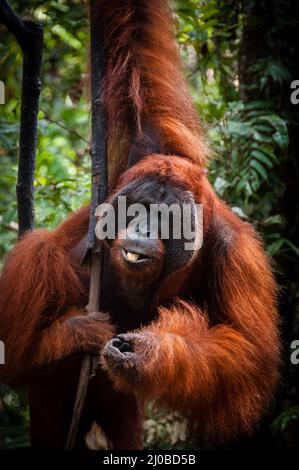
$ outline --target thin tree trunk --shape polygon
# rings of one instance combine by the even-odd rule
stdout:
[[[21,47],[23,54],[23,74],[22,81],[21,114],[19,149],[19,164],[17,186],[18,218],[19,228],[19,236],[23,235],[25,232],[34,228],[34,176],[36,152],[37,134],[37,118],[39,106],[39,100],[41,85],[40,75],[41,71],[43,48],[43,29],[41,24],[26,20],[22,21],[14,12],[6,0],[0,0],[0,20],[15,37]]]

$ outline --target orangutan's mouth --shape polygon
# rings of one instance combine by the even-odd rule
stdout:
[[[148,262],[151,258],[151,257],[146,255],[146,254],[139,252],[139,253],[127,250],[124,248],[122,248],[122,254],[125,260],[130,263],[141,263]]]

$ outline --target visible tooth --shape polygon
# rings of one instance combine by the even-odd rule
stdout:
[[[128,260],[128,261],[135,262],[139,259],[140,255],[136,253],[134,253],[127,251],[126,255]]]

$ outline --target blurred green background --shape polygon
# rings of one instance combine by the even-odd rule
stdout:
[[[239,216],[253,223],[263,237],[281,287],[280,306],[282,317],[282,334],[285,346],[282,384],[275,403],[255,434],[229,447],[295,448],[299,440],[299,368],[290,363],[290,342],[299,337],[298,280],[299,235],[298,230],[298,196],[299,108],[290,103],[290,82],[299,78],[299,3],[295,0],[181,0],[176,2],[177,38],[191,92],[215,156],[208,175],[218,194],[225,199]],[[80,0],[15,0],[10,3],[18,13],[41,21],[45,27],[45,40],[36,174],[35,186],[36,226],[53,228],[70,212],[88,201],[90,196],[89,135],[90,116],[87,93],[88,31],[87,7]],[[0,24],[0,79],[6,83],[6,104],[0,106],[0,264],[16,240],[17,211],[15,190],[17,167],[21,73],[21,53],[13,37]],[[27,447],[29,422],[25,390],[17,393],[0,384],[0,449]],[[186,441],[183,424],[177,416],[158,413],[150,408],[145,427],[145,445],[149,448],[194,448],[194,443]]]

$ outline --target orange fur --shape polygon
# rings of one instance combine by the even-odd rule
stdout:
[[[189,418],[190,424],[200,435],[212,440],[224,441],[252,428],[257,422],[272,396],[277,383],[280,348],[278,329],[279,320],[276,307],[276,286],[260,242],[252,228],[242,221],[214,196],[209,202],[213,214],[209,220],[209,226],[205,232],[204,244],[192,268],[184,274],[176,273],[177,282],[172,278],[170,286],[172,297],[180,292],[182,284],[193,284],[195,290],[200,290],[203,276],[213,299],[205,304],[203,312],[196,304],[181,300],[176,300],[170,308],[160,307],[157,320],[148,326],[137,330],[127,337],[134,343],[134,350],[140,359],[139,363],[123,363],[123,369],[114,369],[104,357],[103,364],[119,390],[135,393],[144,399],[154,399],[161,405],[179,410]],[[144,161],[123,178],[129,181],[131,173],[139,176],[139,167],[142,172],[146,165]],[[201,184],[192,187],[191,181],[193,176],[191,171],[190,176],[185,183],[196,195]],[[148,160],[148,172],[158,172],[163,179],[161,166],[157,171],[153,156],[151,167]],[[165,293],[165,286],[161,284],[160,289],[164,298],[171,292]],[[178,167],[174,165],[174,173],[169,178],[176,178]],[[182,162],[180,174],[184,174],[186,163]],[[214,226],[214,219],[222,220],[219,226]],[[165,158],[165,173],[169,163]],[[130,373],[133,368],[136,373]]]
[[[150,267],[142,275],[129,273],[119,254],[121,244],[119,240],[107,251],[108,267],[103,280],[102,303],[117,326],[117,332],[124,333],[134,346],[134,352],[116,367],[105,352],[101,360],[104,369],[98,370],[87,401],[80,434],[81,444],[88,425],[95,418],[102,424],[115,448],[140,448],[140,410],[134,397],[156,400],[159,404],[178,410],[188,417],[192,428],[203,437],[224,441],[239,433],[251,430],[271,400],[277,383],[280,352],[275,282],[261,244],[253,229],[237,217],[217,198],[206,177],[204,168],[208,155],[196,113],[191,103],[179,63],[168,2],[163,0],[97,0],[99,33],[105,40],[105,74],[103,82],[103,104],[108,117],[111,190],[121,174],[116,192],[136,179],[148,178],[192,192],[195,201],[204,205],[204,244],[192,262],[163,278],[159,278],[166,256],[161,244],[161,261],[154,277]],[[87,231],[89,209],[85,208],[75,213],[53,232],[35,231],[26,235],[8,257],[0,282],[0,338],[6,345],[6,365],[0,368],[1,379],[13,383],[28,381],[38,365],[40,373],[31,384],[33,427],[32,434],[38,442],[47,447],[54,441],[56,447],[63,447],[68,429],[80,363],[76,354],[65,367],[58,361],[77,351],[99,348],[112,336],[113,330],[107,316],[100,313],[88,318],[83,312],[87,297],[88,274],[74,259],[74,254]],[[60,389],[54,401],[51,393],[57,382],[57,369]],[[44,413],[49,427],[40,422],[40,413]],[[124,173],[130,158],[135,165]],[[119,391],[113,391],[106,372]],[[57,437],[55,423],[62,423]],[[145,289],[152,280],[156,281],[150,289]],[[54,371],[48,365],[54,361]],[[42,392],[43,401],[37,404]]]
[[[107,113],[110,145],[113,147],[109,156],[112,187],[117,178],[126,168],[130,147],[137,141],[144,151],[149,141],[147,130],[155,136],[155,145],[161,153],[187,156],[202,166],[206,163],[208,155],[197,113],[191,101],[180,63],[178,50],[174,36],[172,13],[167,1],[155,0],[122,1],[116,0],[97,0],[99,30],[104,40],[105,72],[102,91],[104,105]],[[132,135],[132,128],[136,128],[136,134]]]
[[[6,364],[0,368],[0,377],[7,382],[14,383],[24,380],[35,366],[54,361],[92,344],[94,348],[101,339],[105,342],[113,333],[107,317],[91,319],[84,318],[84,305],[86,294],[82,284],[80,269],[71,259],[70,250],[82,237],[87,232],[89,208],[84,208],[72,215],[56,230],[49,232],[45,230],[37,230],[24,236],[9,255],[0,280],[0,310],[1,314],[0,337],[5,342],[6,356]],[[71,317],[79,319],[76,324],[69,321]]]

